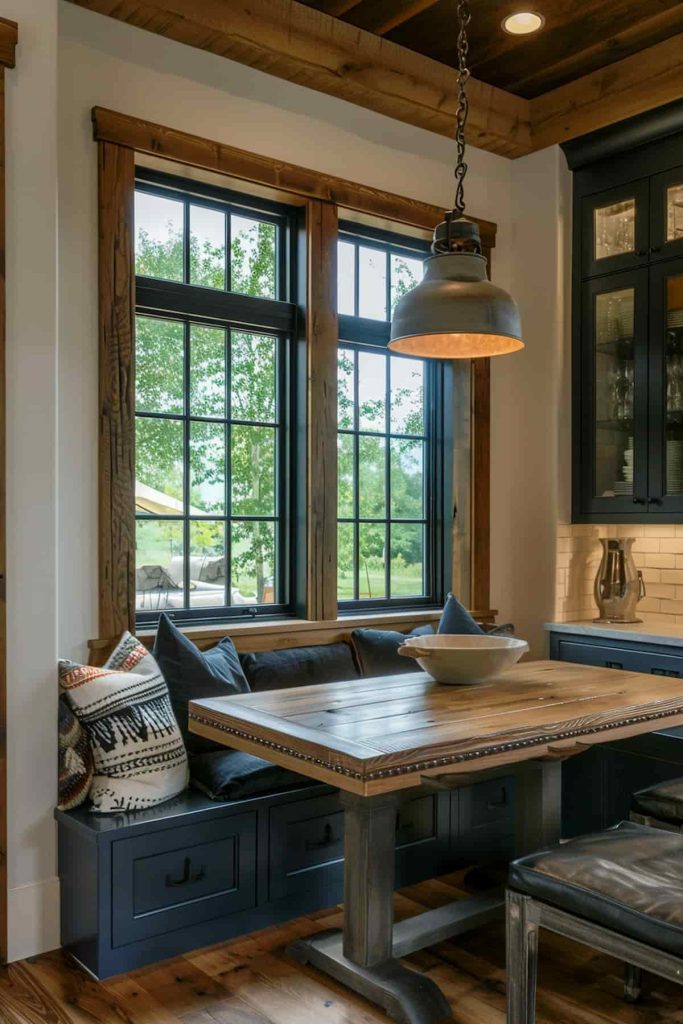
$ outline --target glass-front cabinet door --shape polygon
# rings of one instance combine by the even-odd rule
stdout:
[[[650,247],[650,258],[654,260],[670,258],[683,255],[683,165],[652,177],[650,201],[651,205]]]
[[[683,513],[683,258],[651,267],[650,273],[650,438],[648,494],[651,512]]]
[[[647,270],[638,270],[587,282],[584,288],[583,322],[587,328],[584,332],[582,377],[585,384],[582,417],[581,459],[586,512],[603,515],[633,515],[635,504],[647,509],[647,336],[646,332],[647,286]]]
[[[649,231],[648,214],[648,199],[649,183],[646,178],[583,198],[582,207],[582,236],[583,244],[582,259],[584,276],[600,275],[631,268],[641,264],[647,256]]]

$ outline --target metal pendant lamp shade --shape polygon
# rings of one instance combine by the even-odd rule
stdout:
[[[496,356],[523,349],[519,312],[512,298],[488,280],[478,226],[463,217],[465,206],[463,183],[467,170],[465,159],[465,132],[468,110],[466,87],[470,74],[467,65],[468,44],[466,30],[471,16],[467,0],[457,0],[458,34],[457,40],[459,89],[456,133],[457,159],[455,171],[456,189],[454,208],[445,214],[445,220],[435,228],[431,256],[425,260],[423,281],[400,299],[393,314],[389,348],[395,351],[424,358],[458,359]]]
[[[393,316],[389,348],[394,351],[426,358],[454,359],[484,357],[511,353],[524,347],[518,310],[512,298],[502,289],[487,280],[486,259],[477,252],[454,252],[436,253],[426,260],[423,281],[399,300]]]

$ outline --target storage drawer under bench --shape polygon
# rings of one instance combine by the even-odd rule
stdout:
[[[118,840],[112,844],[112,879],[116,902],[112,919],[112,944],[118,946],[256,906],[256,811],[198,824],[160,831],[150,835]]]

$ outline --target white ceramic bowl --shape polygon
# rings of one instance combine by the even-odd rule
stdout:
[[[529,649],[527,642],[514,637],[489,635],[455,635],[437,634],[410,637],[399,647],[398,652],[401,656],[414,658],[423,670],[433,677],[437,682],[456,685],[473,685],[491,679],[514,665]]]

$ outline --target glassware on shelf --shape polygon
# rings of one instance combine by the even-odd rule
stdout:
[[[602,259],[612,256],[633,252],[635,248],[635,220],[636,210],[634,197],[620,202],[596,208],[594,212],[594,242],[595,259]]]
[[[666,238],[667,242],[678,240],[683,238],[683,183],[679,183],[671,186],[667,189],[666,198],[666,211],[667,231]]]

